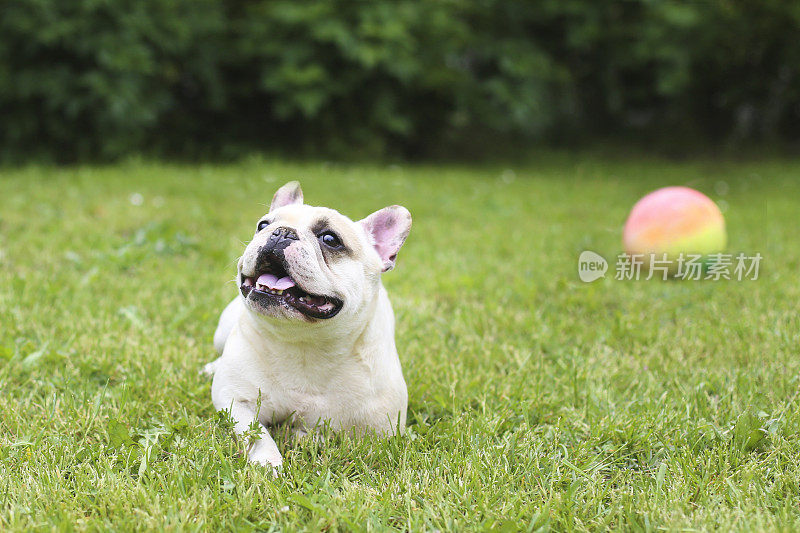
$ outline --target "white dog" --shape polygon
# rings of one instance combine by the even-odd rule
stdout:
[[[305,206],[299,183],[291,182],[277,190],[268,213],[257,224],[255,235],[238,261],[237,278],[239,294],[222,313],[213,343],[222,356],[205,367],[206,373],[213,374],[212,399],[217,410],[230,410],[237,435],[247,432],[256,420],[260,436],[248,448],[248,458],[252,462],[277,468],[283,460],[267,429],[270,425],[286,421],[294,434],[304,434],[319,424],[328,424],[336,431],[390,435],[406,427],[407,391],[395,345],[393,312],[380,275],[391,269],[411,226],[411,214],[401,205],[384,208],[356,223],[331,208]]]

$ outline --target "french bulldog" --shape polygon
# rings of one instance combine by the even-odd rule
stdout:
[[[407,390],[395,344],[393,311],[380,275],[394,267],[397,254],[410,231],[411,215],[403,206],[386,207],[357,222],[332,209],[305,205],[299,182],[289,182],[275,193],[268,213],[257,222],[255,234],[239,260],[237,270],[238,295],[222,312],[213,342],[221,356],[204,370],[213,377],[212,400],[216,409],[230,411],[236,435],[258,433],[246,449],[249,461],[277,469],[282,463],[282,456],[267,428],[284,422],[294,436],[305,435],[319,425],[327,425],[335,431],[359,435],[370,433],[385,436],[403,432],[406,422]]]

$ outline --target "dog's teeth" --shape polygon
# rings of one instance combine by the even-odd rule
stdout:
[[[276,290],[276,294],[281,295],[283,294],[283,290]]]

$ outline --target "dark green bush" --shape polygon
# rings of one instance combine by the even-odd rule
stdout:
[[[602,136],[719,141],[793,139],[800,130],[800,4],[775,0],[686,2],[651,0],[607,1],[585,0],[434,0],[426,1],[288,0],[5,0],[0,6],[0,149],[7,160],[39,155],[62,160],[114,156],[143,150],[185,155],[276,147],[321,153],[393,153],[405,155],[458,154],[508,142],[571,141]]]

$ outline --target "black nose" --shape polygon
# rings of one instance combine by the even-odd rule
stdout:
[[[294,229],[286,227],[279,227],[273,231],[265,244],[259,248],[257,259],[257,270],[261,271],[269,268],[268,265],[274,266],[283,262],[284,250],[293,243],[300,239]]]
[[[269,240],[277,239],[279,241],[284,239],[295,240],[300,240],[295,230],[291,228],[285,227],[279,227],[274,230]]]

